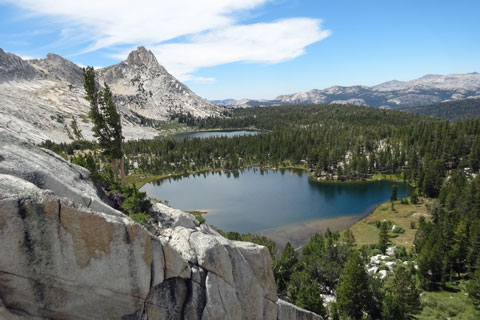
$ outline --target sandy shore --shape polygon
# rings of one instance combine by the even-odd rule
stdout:
[[[296,248],[303,246],[315,233],[324,233],[329,227],[331,231],[341,231],[351,226],[371,213],[369,209],[368,213],[358,215],[344,216],[333,218],[321,219],[297,223],[275,228],[260,231],[256,233],[263,235],[276,242],[278,248],[282,250],[287,242],[289,242]]]

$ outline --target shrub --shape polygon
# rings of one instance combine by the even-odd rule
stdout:
[[[206,219],[203,217],[202,212],[198,211],[184,211],[191,214],[201,223],[205,223]]]
[[[142,212],[138,213],[134,213],[129,216],[136,222],[143,225],[144,224],[146,224],[148,220],[148,216],[145,213]]]
[[[397,234],[401,234],[405,233],[405,229],[403,227],[396,225],[395,224],[394,230],[393,228],[392,232]]]
[[[152,204],[149,199],[146,198],[146,192],[139,192],[135,185],[132,186],[127,186],[122,188],[122,194],[125,198],[122,203],[121,207],[130,217],[134,217],[140,221],[146,222],[148,218],[146,214],[152,206]],[[134,220],[138,222],[135,218]]]

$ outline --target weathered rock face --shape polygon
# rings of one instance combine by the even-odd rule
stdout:
[[[126,60],[118,64],[98,70],[99,79],[101,83],[106,82],[111,88],[119,105],[124,106],[147,118],[161,120],[165,120],[171,113],[186,113],[188,112],[197,117],[203,117],[211,115],[219,115],[220,111],[219,107],[193,93],[190,89],[166,71],[164,67],[159,64],[152,52],[143,47],[139,48],[131,52]]]
[[[31,66],[28,62],[13,54],[6,52],[0,48],[0,82],[11,81],[19,79],[32,80],[41,76],[39,73],[33,66]]]
[[[58,195],[68,198],[76,203],[81,204],[94,210],[118,216],[124,216],[123,214],[113,209],[105,202],[105,196],[88,179],[90,174],[88,170],[65,161],[60,157],[49,150],[37,148],[28,143],[20,142],[15,138],[9,135],[4,134],[0,134],[0,173],[17,177],[29,182],[37,186],[42,189],[51,190]]]
[[[243,242],[232,242],[222,237],[209,227],[200,223],[188,214],[157,203],[152,210],[153,220],[149,231],[103,202],[101,194],[86,178],[87,173],[84,169],[71,165],[49,152],[19,142],[0,133],[0,257],[0,319],[122,319],[321,319],[316,315],[277,299],[269,253],[265,247]],[[85,195],[94,200],[85,202]]]
[[[58,55],[51,53],[49,53],[45,59],[36,59],[28,61],[37,69],[41,71],[45,76],[53,80],[60,80],[81,87],[83,86],[83,71],[80,67],[68,60]]]

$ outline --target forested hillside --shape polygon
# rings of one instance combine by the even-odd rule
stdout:
[[[462,120],[469,119],[474,119],[480,117],[480,99],[465,99],[467,100],[452,101],[426,105],[422,106],[412,107],[402,109],[402,111],[425,115],[447,120],[452,121]]]

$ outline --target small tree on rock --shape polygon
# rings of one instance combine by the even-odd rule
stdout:
[[[92,129],[94,137],[96,137],[105,157],[111,161],[115,181],[118,181],[119,165],[120,160],[120,164],[121,184],[125,185],[125,179],[124,160],[122,146],[122,142],[123,138],[122,133],[121,119],[116,107],[111,90],[108,85],[104,82],[104,89],[99,91],[95,78],[95,72],[92,66],[84,69],[83,75],[86,94],[85,98],[90,102],[90,107],[89,116],[93,123]]]

